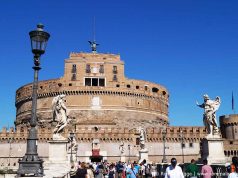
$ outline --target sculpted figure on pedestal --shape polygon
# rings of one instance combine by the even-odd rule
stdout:
[[[65,139],[61,134],[64,128],[68,123],[69,122],[68,115],[68,111],[65,104],[66,100],[66,96],[62,94],[55,97],[52,102],[53,117],[53,121],[56,121],[57,123],[56,128],[55,126],[54,132],[53,139]]]
[[[145,132],[144,128],[140,127],[136,130],[139,132],[140,138],[140,148],[141,150],[145,150],[145,142],[147,137],[146,136],[146,130]]]
[[[203,121],[207,131],[208,136],[209,135],[213,135],[218,133],[219,131],[216,118],[216,112],[218,109],[221,103],[221,100],[219,96],[216,97],[215,100],[211,100],[207,94],[206,93],[203,97],[204,99],[204,103],[199,105],[197,101],[197,106],[204,108]]]
[[[121,155],[123,155],[125,151],[124,148],[124,142],[121,142],[120,146],[119,144],[119,149],[121,153]]]

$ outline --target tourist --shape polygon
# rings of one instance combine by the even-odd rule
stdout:
[[[120,160],[116,165],[116,173],[117,171],[118,178],[121,178],[123,174],[124,168],[124,167],[121,162]]]
[[[171,161],[171,165],[166,168],[165,177],[166,178],[184,178],[184,177],[181,167],[177,165],[177,161],[176,158],[172,158]]]
[[[228,178],[238,178],[238,159],[235,155],[233,158],[232,156],[232,164],[228,167],[230,167],[229,170],[229,174]]]
[[[198,166],[194,163],[196,163],[194,159],[192,159],[190,164],[186,167],[186,174],[188,178],[197,178],[198,176]]]
[[[238,157],[234,156],[232,158],[232,162],[230,166],[227,167],[229,168],[227,168],[229,173],[236,172],[236,165],[238,165]]]
[[[202,178],[211,178],[213,174],[213,171],[211,166],[207,164],[209,163],[208,162],[206,158],[204,161],[203,159],[203,164],[201,172]]]
[[[75,177],[76,178],[87,178],[87,171],[86,166],[84,162],[83,161],[80,165],[80,166],[77,170]]]
[[[115,178],[115,169],[113,164],[112,163],[109,167],[108,176],[108,178]]]
[[[88,177],[86,178],[94,178],[94,169],[92,165],[88,163],[86,164],[87,172]]]
[[[151,166],[151,172],[152,178],[156,178],[157,176],[157,165],[153,162]]]
[[[95,178],[103,178],[104,176],[103,175],[104,171],[104,167],[102,163],[99,163],[97,166],[95,173]]]
[[[135,168],[133,164],[131,164],[127,166],[126,174],[127,176],[125,177],[130,178],[137,178],[138,177],[138,173],[136,168]]]

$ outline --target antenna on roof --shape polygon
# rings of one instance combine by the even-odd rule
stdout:
[[[92,53],[97,53],[97,46],[100,45],[96,43],[96,27],[95,23],[96,19],[95,21],[95,17],[94,15],[93,24],[93,41],[87,41],[89,42],[91,47]]]

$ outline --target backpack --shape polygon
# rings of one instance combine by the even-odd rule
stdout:
[[[148,165],[146,166],[145,167],[145,173],[146,175],[150,175],[150,169]]]

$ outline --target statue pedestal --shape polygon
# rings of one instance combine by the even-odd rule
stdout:
[[[148,150],[146,149],[142,150],[139,150],[139,163],[140,163],[144,160],[146,160],[147,164],[149,160],[148,157]]]
[[[208,164],[224,164],[226,163],[226,159],[224,154],[224,150],[223,139],[218,135],[210,135],[206,136],[202,141],[202,158],[203,160],[206,159],[208,160]]]
[[[64,140],[66,139],[62,140],[57,140],[49,141],[49,159],[50,160],[46,161],[45,171],[45,175],[48,177],[62,177],[69,173],[70,171],[70,163],[67,156],[67,146],[68,140]]]
[[[125,155],[121,155],[120,158],[121,163],[122,162],[126,162],[126,159]]]

